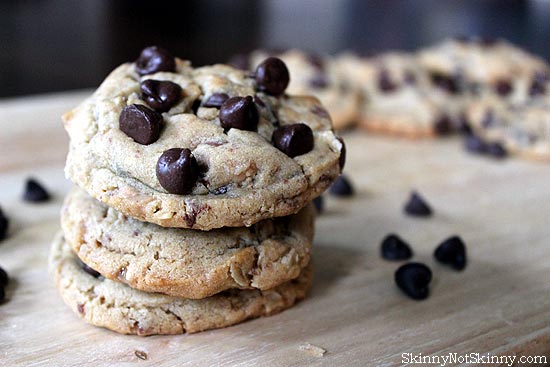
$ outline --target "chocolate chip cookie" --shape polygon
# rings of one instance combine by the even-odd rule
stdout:
[[[295,215],[261,221],[247,228],[225,228],[206,232],[187,229],[164,228],[130,218],[92,198],[80,189],[73,189],[66,198],[61,217],[61,222],[66,241],[84,263],[107,278],[122,282],[142,291],[163,293],[173,296],[196,299],[207,297],[231,288],[267,290],[298,277],[303,268],[309,263],[314,231],[314,209],[310,204]]]
[[[289,308],[304,297],[311,284],[312,274],[311,266],[304,269],[298,278],[266,291],[254,290],[231,290],[203,299],[195,300],[139,291],[122,284],[86,271],[60,232],[54,240],[50,254],[49,266],[57,287],[67,305],[78,315],[90,324],[106,328],[120,333],[141,335],[193,333],[204,330],[229,326],[255,317],[268,316]]]
[[[209,230],[214,228],[249,226],[263,219],[294,214],[328,187],[340,173],[343,143],[333,132],[330,117],[320,102],[314,97],[287,95],[285,91],[290,77],[285,63],[275,57],[264,60],[252,74],[223,65],[194,68],[188,62],[174,57],[166,50],[152,47],[144,50],[136,62],[123,64],[112,72],[92,96],[63,117],[65,127],[71,139],[66,168],[66,176],[97,199],[131,217],[163,226]]]

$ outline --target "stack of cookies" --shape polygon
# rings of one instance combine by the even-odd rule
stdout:
[[[291,96],[285,93],[289,80],[288,68],[279,58],[266,58],[252,74],[221,64],[194,69],[189,62],[173,57],[167,50],[153,46],[143,50],[136,62],[124,64],[112,72],[93,95],[62,118],[71,140],[65,173],[77,186],[67,196],[61,215],[62,231],[55,238],[51,252],[50,265],[57,287],[66,303],[87,322],[122,333],[144,335],[192,332],[232,325],[250,318],[269,315],[286,309],[305,296],[313,278],[310,260],[314,229],[314,210],[310,202],[327,188],[341,172],[345,157],[344,142],[334,134],[329,114],[315,97]]]

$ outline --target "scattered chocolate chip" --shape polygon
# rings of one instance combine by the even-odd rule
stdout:
[[[276,57],[269,57],[258,66],[255,73],[255,78],[258,90],[263,91],[269,94],[277,96],[283,93],[289,84],[290,78],[289,72],[284,62]]]
[[[432,82],[435,86],[448,92],[452,94],[456,94],[459,92],[459,88],[458,77],[450,76],[438,73],[432,73],[430,76]]]
[[[120,130],[139,144],[148,145],[158,140],[162,126],[163,119],[161,114],[142,105],[135,104],[124,107],[119,117],[119,122]]]
[[[436,249],[434,253],[434,256],[440,263],[448,265],[452,267],[457,270],[463,270],[465,267],[467,262],[466,255],[466,248],[463,242],[460,237],[456,236],[452,236],[441,243]]]
[[[324,210],[324,198],[321,196],[319,196],[312,200],[318,214],[321,214]]]
[[[389,73],[387,70],[381,70],[378,76],[378,86],[379,90],[385,93],[388,93],[393,91],[397,89],[398,85],[391,80]]]
[[[312,130],[308,125],[301,123],[296,123],[298,124],[287,125],[280,127],[276,130],[274,132],[272,136],[272,142],[275,147],[291,158],[307,153],[313,149],[314,143],[314,139]]]
[[[347,149],[344,141],[343,138],[339,137],[336,138],[341,142],[342,146],[340,153],[339,162],[340,170],[342,171],[345,165]]]
[[[23,194],[23,200],[29,202],[44,202],[50,200],[50,195],[46,189],[35,179],[30,178],[26,180],[24,193]]]
[[[309,80],[309,84],[311,88],[318,89],[322,89],[327,87],[328,85],[328,81],[325,75],[320,73],[315,76]]]
[[[417,300],[422,300],[427,298],[429,294],[429,284],[432,278],[432,272],[427,266],[421,263],[416,263],[412,262],[403,265],[396,270],[394,278],[397,285],[403,292],[411,298]]]
[[[453,122],[449,116],[445,114],[442,114],[436,121],[434,125],[434,129],[436,134],[439,135],[447,135],[451,133],[453,129]]]
[[[0,209],[0,241],[6,238],[9,225],[9,221],[7,217],[4,214],[1,208]]]
[[[158,112],[165,112],[181,100],[182,94],[182,89],[178,84],[168,81],[163,81],[148,79],[140,83],[141,94],[142,92],[141,98],[153,109]]]
[[[0,288],[6,287],[9,281],[9,277],[7,273],[4,269],[0,267]]]
[[[381,254],[384,259],[389,260],[405,260],[410,258],[414,255],[409,245],[398,236],[395,234],[388,234],[384,239],[381,244]]]
[[[232,56],[228,62],[229,65],[235,68],[246,71],[250,69],[250,67],[249,54],[244,53],[240,53],[233,56]]]
[[[219,109],[226,100],[229,99],[229,95],[225,93],[213,93],[201,106],[211,108],[215,108]]]
[[[508,155],[506,150],[503,145],[497,142],[493,142],[495,143],[489,143],[486,150],[487,154],[495,158],[504,158]]]
[[[481,154],[485,154],[487,151],[487,145],[484,140],[475,135],[468,135],[465,139],[464,146],[466,150],[472,153]]]
[[[404,208],[405,213],[412,216],[419,216],[426,217],[432,215],[432,209],[425,200],[425,199],[421,197],[419,193],[415,191],[412,191],[408,201],[405,205]]]
[[[88,274],[95,278],[98,278],[102,275],[88,265],[82,262],[82,264],[81,265],[83,270]]]
[[[334,182],[329,189],[330,194],[337,196],[344,197],[348,197],[354,195],[355,191],[351,183],[345,174],[341,174]]]
[[[175,59],[170,52],[163,48],[158,46],[151,46],[142,50],[141,54],[136,61],[136,70],[139,75],[146,75],[162,71],[171,72],[175,71]]]
[[[189,149],[173,148],[164,152],[160,157],[157,163],[156,172],[160,185],[170,193],[183,195],[190,193],[198,178],[198,165],[196,160]]]
[[[512,92],[513,88],[511,81],[503,79],[499,80],[498,80],[495,86],[495,90],[497,94],[503,97],[507,96]]]
[[[220,110],[219,117],[221,125],[224,129],[228,130],[232,128],[235,128],[243,130],[254,131],[257,129],[257,125],[259,121],[259,113],[251,95],[246,97],[233,97],[228,99],[221,105]]]

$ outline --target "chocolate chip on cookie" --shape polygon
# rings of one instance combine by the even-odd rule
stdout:
[[[421,263],[408,263],[398,268],[394,276],[395,281],[398,287],[407,295],[411,298],[417,300],[422,300],[427,298],[429,294],[429,284],[432,278],[432,272],[427,266]]]
[[[182,89],[178,84],[168,81],[163,81],[148,79],[140,83],[141,94],[141,98],[153,109],[158,112],[166,112],[177,103],[179,102],[182,96]]]
[[[497,81],[495,86],[495,90],[497,94],[503,97],[507,96],[512,93],[513,88],[512,84],[510,80],[502,79]]]
[[[330,194],[336,196],[345,197],[354,196],[355,191],[350,181],[346,175],[342,174],[336,179],[329,189]]]
[[[26,180],[25,189],[23,195],[23,200],[29,202],[44,202],[50,200],[50,195],[46,189],[35,179],[30,178]]]
[[[175,58],[170,52],[163,48],[158,46],[151,46],[142,50],[141,54],[136,61],[136,70],[139,75],[146,75],[162,71],[171,72],[175,71]]]
[[[277,96],[283,93],[289,84],[290,78],[289,72],[284,62],[278,58],[274,57],[269,57],[258,66],[255,72],[255,78],[257,85],[257,89],[271,95]]]
[[[385,93],[388,93],[394,91],[398,88],[398,85],[392,81],[390,76],[387,70],[381,70],[378,76],[378,86],[379,90]]]
[[[434,256],[437,260],[443,264],[449,265],[457,270],[463,270],[465,267],[467,262],[466,255],[466,247],[464,243],[459,236],[452,236],[444,241],[438,246],[434,252]]]
[[[414,255],[409,245],[398,236],[395,234],[388,234],[384,239],[381,244],[381,255],[384,259],[389,260],[405,260],[410,258]]]
[[[432,209],[421,195],[417,191],[413,191],[404,207],[404,212],[409,215],[414,216],[426,217],[432,215]]]
[[[272,136],[272,142],[275,147],[287,155],[292,158],[307,153],[313,149],[314,143],[313,133],[311,129],[308,125],[301,123],[296,123],[298,124],[286,125],[276,129]]]
[[[0,241],[6,238],[9,225],[9,221],[7,217],[4,214],[1,208],[0,209]]]
[[[182,195],[190,193],[198,178],[199,171],[197,161],[189,149],[173,148],[164,152],[160,157],[157,163],[156,172],[160,185],[170,193]]]
[[[148,145],[158,140],[162,126],[163,119],[161,114],[142,105],[135,104],[124,107],[121,113],[119,119],[120,130],[130,137],[139,144]]]
[[[215,108],[220,109],[220,108],[225,101],[229,99],[229,95],[225,93],[213,93],[207,100],[203,102],[202,107],[213,108]]]
[[[220,108],[219,117],[221,125],[224,129],[228,130],[232,128],[236,128],[241,130],[256,131],[259,120],[259,114],[256,106],[251,96],[244,97],[232,97],[223,102]]]

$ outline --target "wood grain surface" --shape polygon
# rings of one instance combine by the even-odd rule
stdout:
[[[348,148],[347,173],[357,188],[357,195],[349,199],[327,197],[325,214],[318,218],[314,254],[316,273],[313,289],[307,299],[291,309],[273,317],[254,320],[229,328],[182,336],[142,337],[120,335],[85,324],[64,305],[47,271],[47,259],[51,238],[59,228],[59,212],[63,197],[71,185],[63,176],[63,167],[68,141],[60,122],[61,113],[76,105],[85,93],[69,93],[58,95],[0,101],[0,205],[11,220],[10,237],[0,244],[0,264],[13,277],[7,291],[9,300],[0,306],[0,366],[104,366],[127,365],[173,366],[251,365],[282,366],[322,365],[331,366],[401,366],[403,353],[430,355],[485,353],[496,355],[545,355],[550,362],[550,167],[540,163],[517,160],[498,161],[467,155],[458,139],[415,141],[370,137],[361,131],[345,134]],[[412,244],[415,254],[414,260],[424,262],[432,268],[434,275],[430,298],[420,302],[408,299],[394,286],[393,275],[399,264],[383,261],[379,254],[380,241],[388,232],[396,232]],[[452,234],[460,234],[468,246],[469,264],[463,272],[456,272],[434,262],[432,253],[438,243]],[[436,211],[431,219],[415,219],[402,215],[402,206],[412,187],[424,194]],[[54,200],[44,204],[31,204],[20,201],[24,181],[29,175],[39,179],[54,193]],[[327,350],[321,358],[299,348],[307,342]]]

